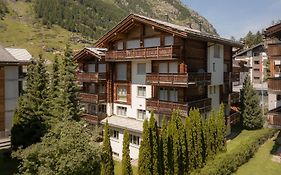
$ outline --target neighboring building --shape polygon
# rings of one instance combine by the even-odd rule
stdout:
[[[0,137],[6,136],[10,135],[10,131],[12,127],[13,115],[18,102],[18,98],[22,91],[24,82],[24,78],[26,71],[26,67],[28,63],[32,56],[24,49],[20,49],[4,48],[0,45]]]
[[[234,55],[233,67],[236,80],[233,80],[233,91],[238,92],[242,89],[243,83],[247,74],[250,78],[254,88],[258,93],[260,97],[261,101],[261,105],[267,106],[268,92],[267,94],[268,88],[268,86],[266,80],[268,78],[267,75],[269,67],[267,66],[268,60],[264,43],[261,43],[257,45],[239,52]]]
[[[268,80],[268,90],[269,94],[268,98],[269,104],[268,121],[271,126],[277,126],[281,127],[281,23],[274,25],[266,29],[265,34],[267,46],[267,53],[269,58],[270,64],[270,77]]]
[[[77,79],[79,83],[80,87],[80,91],[79,96],[81,102],[84,109],[84,113],[83,118],[88,121],[94,124],[99,124],[100,121],[106,117],[107,111],[106,112],[107,106],[107,88],[108,72],[107,74],[108,67],[104,60],[105,53],[106,49],[94,48],[85,48],[74,56],[76,61],[78,62],[78,66]]]
[[[240,96],[232,92],[232,83],[230,77],[232,70],[232,48],[237,47],[242,48],[242,44],[225,39],[196,30],[143,16],[131,14],[106,34],[98,40],[95,46],[101,48],[106,48],[104,59],[106,65],[107,87],[106,104],[107,118],[101,121],[103,124],[107,120],[110,126],[111,139],[111,143],[114,155],[120,158],[122,157],[123,132],[126,127],[130,134],[130,155],[132,159],[137,159],[141,140],[143,120],[149,118],[151,111],[154,111],[158,125],[161,126],[161,122],[169,120],[173,110],[178,109],[184,119],[187,115],[190,108],[194,107],[199,108],[202,114],[207,114],[212,109],[218,109],[221,102],[226,103],[226,114],[233,116],[233,111],[231,111],[230,104],[238,101]],[[87,64],[92,61],[97,60],[98,57],[86,48],[79,55],[85,54],[79,60],[90,58]],[[103,56],[99,59],[103,65]]]

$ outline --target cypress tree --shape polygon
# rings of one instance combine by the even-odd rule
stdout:
[[[170,156],[173,156],[174,152],[173,154],[173,147],[174,143],[173,145],[174,139],[174,130],[173,126],[172,121],[169,121],[167,126],[167,130],[168,144],[168,163],[171,175],[172,174],[174,174],[174,161],[173,157]]]
[[[161,134],[162,143],[163,147],[162,145],[163,155],[163,174],[170,175],[172,174],[169,163],[170,163],[169,158],[170,160],[169,147],[169,134],[168,134],[166,125],[163,121],[162,123]]]
[[[193,161],[192,158],[194,158],[194,152],[192,150],[193,146],[192,139],[192,131],[191,120],[190,115],[186,117],[185,124],[186,143],[185,160],[186,158],[186,168],[185,172],[188,173],[193,170],[193,163],[192,165]]]
[[[221,104],[219,110],[217,114],[217,133],[218,147],[218,151],[226,151],[226,139],[225,141],[226,133],[226,125],[224,113],[224,106],[225,105]]]
[[[129,138],[129,134],[126,128],[124,132],[123,142],[122,159],[122,175],[132,175],[133,173],[131,163],[130,154],[129,143],[130,145]]]
[[[106,123],[104,127],[104,135],[102,149],[102,154],[101,171],[101,175],[114,175],[114,163],[112,155],[112,150],[110,142],[110,137],[108,121],[106,121]]]
[[[150,143],[150,133],[149,124],[146,118],[143,123],[142,141],[141,144],[139,151],[138,168],[138,174],[145,175],[152,175],[152,159]]]
[[[49,115],[48,109],[49,109],[47,101],[48,81],[48,76],[45,65],[45,61],[41,55],[38,60],[32,60],[30,65],[28,66],[27,81],[26,88],[23,94],[19,99],[19,103],[14,116],[14,124],[11,131],[11,142],[13,149],[17,149],[20,145],[24,148],[34,143],[39,142],[42,136],[47,132],[48,126],[45,122]]]
[[[152,166],[152,171],[153,175],[158,175],[160,170],[159,153],[159,136],[158,132],[157,123],[154,117],[154,115],[155,114],[151,113],[150,122],[149,120],[150,134],[150,142],[151,152],[152,158],[151,156]]]
[[[262,128],[264,123],[264,119],[262,114],[262,110],[259,104],[260,103],[258,95],[251,84],[249,76],[247,76],[243,84],[243,88],[241,90],[241,109],[243,126],[247,129],[257,129]]]

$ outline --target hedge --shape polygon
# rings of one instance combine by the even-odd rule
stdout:
[[[209,162],[201,169],[199,174],[204,175],[227,175],[231,174],[236,171],[242,165],[248,161],[257,152],[258,148],[270,138],[273,137],[277,130],[271,129],[261,129],[263,130],[258,130],[253,137],[249,138],[247,142],[241,144],[241,146],[237,147],[237,148],[230,151],[228,151],[219,155],[215,157],[215,159]]]

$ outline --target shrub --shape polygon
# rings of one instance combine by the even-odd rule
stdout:
[[[200,174],[205,175],[226,175],[231,174],[236,171],[239,167],[240,166],[247,162],[257,151],[259,147],[276,133],[276,130],[270,129],[263,129],[258,131],[257,131],[254,136],[249,139],[242,144],[236,149],[234,149],[225,153],[223,153],[215,157],[215,159],[207,163],[205,167],[201,169]]]

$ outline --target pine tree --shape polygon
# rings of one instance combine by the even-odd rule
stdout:
[[[62,61],[62,74],[60,87],[62,90],[58,102],[58,106],[59,104],[58,110],[61,115],[63,119],[70,119],[79,120],[80,114],[81,114],[80,107],[78,99],[78,87],[76,81],[76,74],[75,76],[76,65],[74,62],[72,54],[68,45],[67,46],[64,59]]]
[[[262,128],[264,123],[264,119],[262,114],[262,110],[259,104],[260,103],[258,94],[257,94],[252,85],[250,81],[250,79],[247,75],[243,84],[243,88],[241,90],[241,109],[243,126],[248,129],[257,129]]]
[[[102,154],[101,171],[101,175],[114,175],[114,163],[112,155],[112,150],[110,142],[110,138],[109,127],[107,120],[106,123],[104,127],[104,135],[102,149]]]
[[[141,145],[139,151],[138,168],[138,174],[146,175],[150,175],[154,174],[152,172],[153,167],[152,162],[152,158],[150,144],[150,133],[149,124],[147,120],[144,120],[143,125],[142,140]]]
[[[128,129],[125,129],[124,134],[123,142],[122,159],[122,175],[132,175],[133,173],[131,163],[130,154],[129,143],[130,145],[129,138],[129,134],[127,130]]]
[[[159,159],[159,137],[158,131],[157,124],[153,113],[151,113],[150,122],[149,120],[150,134],[150,142],[151,152],[152,158],[151,156],[152,164],[152,171],[153,175],[158,175],[159,173],[160,163],[158,159]]]
[[[14,124],[11,133],[11,141],[13,149],[17,149],[20,145],[24,148],[34,143],[39,142],[42,136],[47,132],[48,126],[45,121],[49,117],[49,113],[48,109],[49,109],[47,101],[48,83],[48,76],[45,65],[45,61],[41,55],[38,60],[32,60],[30,65],[28,66],[27,81],[26,88],[23,94],[20,98],[19,103],[14,116]]]

